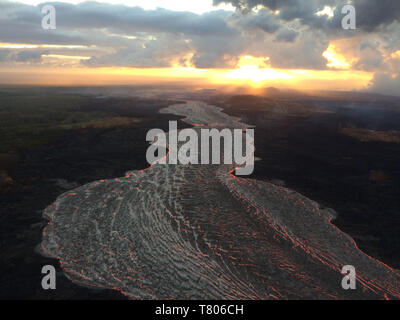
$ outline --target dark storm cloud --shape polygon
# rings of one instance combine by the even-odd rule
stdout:
[[[296,19],[300,19],[304,22],[308,20],[308,23],[322,19],[326,19],[315,16],[315,13],[319,12],[326,6],[332,6],[339,2],[334,0],[232,0],[228,1],[222,0],[214,0],[214,4],[226,3],[230,3],[245,12],[258,6],[262,6],[273,11],[279,10],[279,17],[284,20],[289,21]]]
[[[230,3],[244,11],[249,10],[257,6],[262,6],[274,11],[279,10],[279,17],[284,20],[289,21],[300,19],[302,24],[320,28],[335,29],[339,26],[342,17],[341,10],[342,6],[348,3],[353,4],[356,10],[358,23],[358,27],[368,31],[372,31],[383,25],[387,25],[400,20],[400,1],[396,0],[355,0],[351,1],[339,0],[227,0],[214,0],[214,4],[225,3]],[[326,16],[317,16],[314,14],[320,11],[326,6],[336,7],[335,15],[331,20]]]
[[[277,33],[276,38],[277,41],[288,42],[294,42],[296,39],[298,35],[298,32],[292,29],[282,29]]]
[[[400,22],[400,1],[396,0],[355,0],[354,3],[356,10],[357,14],[358,26],[368,31],[372,31],[383,25],[388,25],[394,22]]]

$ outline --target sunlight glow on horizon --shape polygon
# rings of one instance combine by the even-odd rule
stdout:
[[[194,53],[189,53],[184,56],[186,64],[182,65],[179,58],[171,67],[162,68],[108,67],[88,67],[80,63],[91,58],[90,54],[84,53],[88,48],[93,50],[94,46],[37,44],[22,44],[0,43],[0,48],[26,50],[41,48],[58,49],[81,49],[80,51],[70,52],[58,52],[42,54],[42,64],[34,66],[24,65],[18,61],[8,67],[10,69],[0,71],[0,83],[4,84],[63,85],[71,86],[76,85],[90,85],[137,84],[141,81],[150,83],[155,81],[160,82],[177,81],[200,82],[212,85],[227,85],[260,88],[270,86],[310,90],[315,89],[349,90],[366,88],[372,78],[372,73],[351,70],[351,63],[343,56],[337,52],[335,45],[331,44],[323,54],[327,61],[328,70],[317,70],[281,69],[272,67],[268,57],[255,57],[248,55],[240,56],[236,68],[226,69],[199,69],[190,64]],[[392,54],[397,56],[398,52]],[[26,74],[26,78],[21,75]]]
[[[340,43],[332,42],[322,55],[326,60],[327,70],[315,70],[281,69],[272,66],[268,56],[257,57],[246,55],[235,57],[227,56],[228,62],[232,67],[228,69],[217,68],[203,69],[196,68],[193,63],[196,52],[184,52],[175,54],[168,62],[171,66],[163,68],[141,67],[121,67],[117,66],[103,67],[90,66],[83,62],[112,52],[109,48],[86,45],[77,45],[73,43],[68,45],[24,43],[0,43],[0,49],[12,49],[10,61],[0,72],[0,83],[58,85],[105,84],[131,84],[145,82],[189,81],[220,85],[244,86],[255,88],[260,88],[264,86],[274,86],[300,89],[311,89],[353,90],[367,87],[372,79],[372,72],[351,70],[356,60],[347,54]],[[128,6],[139,6],[146,10],[163,7],[169,10],[186,11],[202,13],[223,8],[212,6],[212,0],[204,0],[201,4],[182,0],[163,1],[159,0],[140,0],[134,1],[111,0],[102,2],[115,4],[122,3]],[[20,59],[18,55],[22,51],[30,51],[38,48],[39,57],[32,61]],[[324,15],[332,16],[334,8],[326,7],[317,15]],[[34,4],[47,3],[40,0],[24,0],[19,2]],[[113,34],[110,30],[110,35],[136,40],[136,36]],[[74,3],[80,3],[85,1],[75,0],[63,2]],[[397,57],[398,52],[394,52],[392,57]],[[149,39],[155,36],[149,34]],[[92,64],[96,64],[95,58]]]
[[[119,68],[115,67],[103,68],[90,68],[77,66],[62,69],[26,67],[22,69],[14,68],[0,70],[0,84],[11,85],[34,85],[57,86],[104,85],[128,85],[182,82],[188,85],[200,84],[204,87],[221,86],[259,88],[272,86],[282,88],[288,88],[300,90],[341,90],[348,91],[366,88],[373,77],[373,73],[349,70],[287,70],[273,69],[266,71],[263,80],[258,80],[256,74],[256,82],[245,77],[232,77],[233,69],[198,69],[181,67],[177,68]],[[252,72],[257,71],[252,68]],[[262,72],[263,68],[258,70]]]
[[[257,58],[250,56],[244,56],[240,58],[238,64],[238,68],[235,69],[226,73],[225,77],[229,79],[246,80],[250,80],[256,83],[259,83],[266,80],[291,79],[292,77],[288,72],[278,71],[270,67],[267,63],[269,59],[268,57],[262,58]]]

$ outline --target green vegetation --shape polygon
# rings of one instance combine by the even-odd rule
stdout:
[[[363,142],[383,142],[396,143],[400,143],[400,131],[396,130],[382,131],[372,130],[360,128],[342,128],[339,132],[342,134],[349,136]]]
[[[45,88],[0,88],[0,192],[6,192],[15,182],[9,175],[9,171],[18,164],[19,152],[46,145],[56,141],[68,130],[83,130],[110,129],[120,127],[127,127],[136,125],[144,119],[120,115],[107,100],[102,100],[75,94],[61,94],[59,89]]]
[[[121,117],[117,114],[107,112],[91,110],[87,111],[81,111],[82,107],[86,106],[93,102],[93,98],[84,96],[53,93],[42,89],[28,89],[24,90],[20,89],[0,89],[0,154],[12,153],[41,146],[51,142],[55,140],[61,136],[65,130],[76,129],[101,129],[112,128],[122,126],[129,126],[142,121],[142,119],[127,117]]]

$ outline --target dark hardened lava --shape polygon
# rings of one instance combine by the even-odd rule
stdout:
[[[43,218],[42,211],[67,189],[55,185],[54,179],[62,179],[82,185],[95,180],[112,178],[124,175],[127,170],[148,168],[145,157],[148,144],[145,139],[147,132],[150,128],[159,128],[168,131],[168,120],[182,118],[169,115],[158,114],[158,110],[174,102],[159,101],[125,98],[109,98],[97,100],[85,106],[85,110],[108,112],[126,117],[139,117],[147,119],[136,128],[72,130],[66,132],[61,139],[45,147],[35,149],[22,153],[18,165],[9,173],[18,184],[8,193],[0,193],[0,241],[1,245],[0,266],[0,299],[121,299],[125,297],[117,292],[109,290],[95,290],[76,285],[64,276],[57,261],[42,256],[35,251],[42,238],[42,229],[46,222]],[[41,287],[41,267],[48,264],[54,265],[58,271],[57,276],[57,290],[44,291]],[[183,128],[189,126],[179,120],[179,125]]]
[[[332,222],[342,230],[352,236],[363,251],[393,267],[400,269],[400,179],[400,144],[379,142],[361,142],[337,132],[342,125],[355,125],[378,130],[400,130],[399,111],[395,112],[373,104],[361,103],[355,108],[349,108],[346,102],[340,101],[327,102],[326,101],[299,101],[304,104],[324,106],[335,113],[315,113],[308,117],[298,117],[270,112],[252,108],[251,105],[243,104],[241,108],[232,108],[226,105],[221,105],[226,113],[243,119],[247,123],[255,125],[256,156],[262,159],[255,165],[254,178],[267,181],[282,180],[286,186],[328,207],[334,208],[338,213],[338,217]],[[371,181],[368,176],[373,169],[387,173],[389,179],[381,182]]]

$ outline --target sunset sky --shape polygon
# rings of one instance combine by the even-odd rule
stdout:
[[[0,0],[0,84],[86,85],[135,84],[183,81],[187,83],[197,83],[204,86],[219,85],[251,86],[256,88],[273,86],[303,90],[363,90],[385,94],[400,95],[400,0],[353,0],[357,15],[357,30],[344,30],[341,26],[343,4],[349,2],[340,0],[233,0],[227,1],[213,0],[140,0],[89,2],[72,1],[50,2],[56,9],[56,30],[43,30],[41,22],[44,15],[41,10],[45,3],[33,0],[13,1]]]

